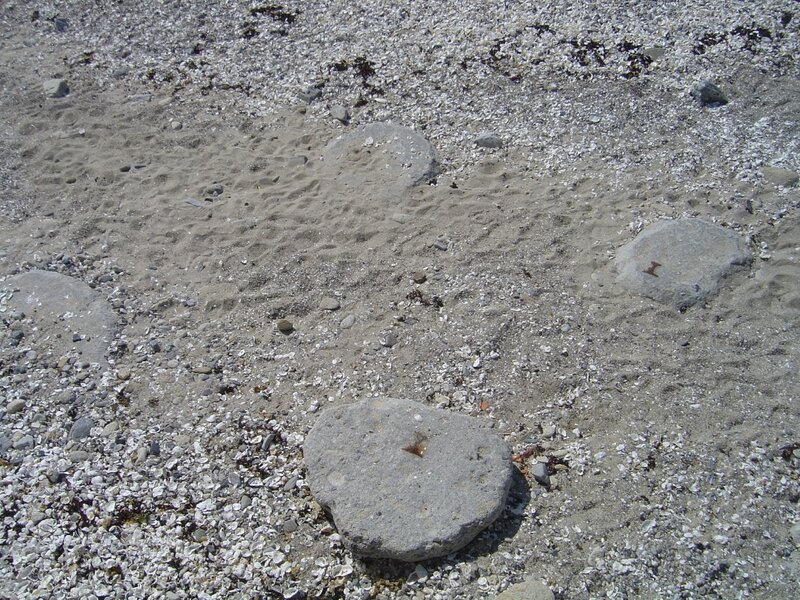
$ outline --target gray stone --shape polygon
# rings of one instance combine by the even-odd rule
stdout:
[[[9,402],[6,408],[6,414],[11,415],[16,414],[24,410],[25,406],[25,401],[21,399],[16,399],[18,400],[13,400]]]
[[[10,437],[4,434],[0,434],[0,454],[5,453],[8,449],[12,447],[13,443]]]
[[[541,581],[530,579],[523,582],[511,586],[495,598],[495,600],[554,600],[554,593]]]
[[[13,448],[18,450],[22,450],[26,449],[33,448],[35,444],[34,438],[30,435],[25,435],[13,443]]]
[[[308,104],[319,98],[322,94],[322,92],[319,88],[315,87],[310,87],[303,90],[298,93],[298,98],[304,102]]]
[[[355,321],[355,315],[348,315],[342,319],[339,325],[341,329],[349,329],[354,325]]]
[[[800,177],[795,171],[778,167],[767,166],[762,168],[762,174],[765,179],[774,185],[782,187],[793,187],[797,184]]]
[[[654,61],[661,59],[666,53],[666,49],[664,47],[655,46],[646,48],[641,53]]]
[[[693,98],[703,106],[712,108],[721,106],[727,104],[728,100],[724,93],[714,84],[707,80],[703,80],[694,85],[690,93]]]
[[[439,173],[439,164],[434,150],[428,141],[412,129],[384,123],[373,123],[361,126],[329,143],[323,151],[323,160],[328,167],[333,170],[336,178],[348,185],[356,187],[372,184],[382,189],[401,193],[411,187],[429,182]]]
[[[344,124],[346,124],[349,122],[350,116],[346,108],[340,105],[333,105],[330,109],[330,113],[333,118],[339,121]]]
[[[89,417],[84,416],[77,419],[70,428],[68,439],[75,441],[83,439],[89,436],[91,429],[94,425],[94,421]]]
[[[381,339],[379,341],[382,346],[387,347],[392,347],[396,345],[398,340],[395,334],[391,332],[389,332],[379,338]]]
[[[82,450],[77,450],[69,453],[68,456],[71,462],[76,463],[82,462],[88,460],[89,460],[90,456],[89,452]]]
[[[277,327],[280,332],[286,335],[291,334],[294,330],[294,326],[292,322],[287,319],[280,319],[277,323]]]
[[[37,333],[32,335],[34,344],[41,344],[57,356],[67,355],[74,347],[80,352],[83,360],[106,366],[105,354],[113,338],[117,320],[116,314],[106,300],[97,292],[81,281],[58,273],[36,270],[9,277],[1,286],[15,291],[7,304],[23,312],[35,322]],[[78,341],[74,342],[72,337],[79,333]]]
[[[795,545],[800,546],[800,523],[797,523],[790,528],[790,536]]]
[[[620,283],[630,290],[663,303],[683,309],[705,300],[718,292],[721,280],[737,268],[748,266],[752,259],[744,239],[726,229],[699,219],[687,218],[668,221],[660,221],[647,227],[632,241],[619,250],[615,261]]]
[[[340,309],[340,303],[334,298],[330,297],[326,297],[321,300],[320,305],[320,309],[328,311],[334,311]]]
[[[476,146],[486,148],[497,149],[502,147],[503,145],[502,139],[496,134],[491,132],[480,132],[475,140]]]
[[[406,400],[386,398],[377,398],[325,410],[306,437],[304,452],[310,488],[317,501],[330,511],[344,543],[357,554],[407,561],[418,561],[448,554],[464,546],[499,516],[505,504],[512,477],[511,453],[506,443],[476,419]]]
[[[550,482],[547,464],[536,461],[531,466],[531,474],[537,482],[543,485],[549,485]]]
[[[51,79],[44,82],[43,85],[44,92],[47,97],[54,98],[61,98],[69,94],[69,87],[65,80],[61,79]]]

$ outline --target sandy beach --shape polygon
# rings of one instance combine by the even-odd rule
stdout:
[[[71,2],[4,2],[0,14],[0,598],[493,598],[525,580],[542,582],[556,598],[793,598],[800,588],[800,343],[800,187],[800,73],[797,2],[662,3],[649,8],[621,0],[604,3],[443,2],[435,8],[413,2],[303,3],[141,1],[107,4]],[[308,488],[302,442],[323,409],[378,396],[413,400],[483,421],[511,447],[520,476],[499,519],[462,550],[418,564],[366,559],[351,553]],[[675,307],[637,294],[619,283],[615,256],[654,222],[696,217],[739,236],[752,259],[723,279],[716,294],[692,307]],[[343,163],[324,158],[331,141],[373,122],[390,122],[420,132],[436,151],[438,175],[409,186],[369,143]],[[109,339],[88,330],[99,323],[96,309],[80,332],[68,327],[76,308],[49,316],[17,308],[20,274],[54,272],[86,286],[109,309]],[[702,105],[690,92],[700,81],[712,81],[725,95],[725,105]],[[547,486],[530,474],[535,462],[547,464]]]

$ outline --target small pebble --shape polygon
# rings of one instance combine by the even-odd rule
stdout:
[[[719,87],[707,80],[703,80],[698,83],[692,88],[691,95],[701,106],[713,108],[719,107],[728,103],[728,99]]]
[[[326,297],[321,300],[320,305],[320,309],[328,311],[337,311],[340,307],[340,303],[334,298],[330,297]]]
[[[20,399],[11,401],[6,408],[6,414],[11,415],[16,414],[20,412],[24,409],[26,404],[24,400]]]
[[[350,116],[346,108],[340,105],[332,105],[330,109],[330,113],[333,118],[339,121],[343,124],[347,124],[349,122]]]
[[[380,339],[380,344],[385,347],[392,347],[396,344],[398,340],[394,333],[389,332]]]
[[[339,325],[341,329],[349,329],[354,325],[355,321],[355,317],[352,315],[348,315],[342,319]]]
[[[537,482],[543,485],[549,485],[549,479],[548,468],[546,464],[540,462],[536,462],[531,465],[530,470],[531,474]]]
[[[35,444],[34,438],[30,435],[25,435],[13,443],[13,448],[17,450],[22,450],[26,449],[33,448]]]
[[[89,452],[82,450],[76,450],[69,452],[68,456],[71,462],[76,463],[82,462],[88,460],[90,456]]]
[[[296,520],[290,518],[286,520],[283,524],[283,531],[287,533],[291,533],[297,530],[299,526]]]
[[[69,439],[75,441],[83,439],[89,436],[94,423],[90,417],[81,417],[72,424],[69,434]]]
[[[280,319],[277,323],[277,327],[280,332],[287,335],[294,331],[294,326],[292,322],[286,319]]]
[[[495,149],[501,148],[503,145],[502,139],[497,134],[490,132],[482,132],[476,137],[475,142],[476,146],[484,148]]]
[[[61,98],[69,94],[70,90],[68,85],[64,79],[51,79],[43,82],[43,87],[45,95],[51,98]]]
[[[420,284],[424,283],[427,281],[427,277],[425,273],[421,271],[417,271],[412,274],[412,279],[415,283]]]

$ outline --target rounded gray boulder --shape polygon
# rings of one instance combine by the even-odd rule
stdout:
[[[116,315],[107,301],[96,291],[81,281],[59,273],[39,270],[33,270],[10,277],[0,284],[0,288],[7,289],[12,292],[8,305],[33,319],[38,329],[33,342],[57,356],[65,355],[74,347],[87,362],[106,365],[105,355],[112,340],[116,327]]]
[[[360,186],[374,184],[382,188],[400,192],[417,185],[429,182],[439,173],[439,166],[435,151],[425,138],[412,129],[385,123],[370,123],[359,127],[329,143],[324,150],[322,159],[332,169],[339,180],[349,185]]]
[[[683,309],[705,300],[718,292],[721,280],[733,271],[749,264],[752,259],[746,241],[740,236],[721,227],[696,218],[685,218],[676,220],[660,221],[648,226],[633,240],[620,249],[615,260],[615,267],[621,283],[630,290],[663,303]]]
[[[304,455],[312,494],[331,514],[344,543],[354,552],[363,556],[410,561],[418,561],[445,555],[463,547],[500,515],[505,505],[512,478],[511,452],[506,443],[477,420],[407,400],[378,398],[330,408],[322,413],[305,440]]]

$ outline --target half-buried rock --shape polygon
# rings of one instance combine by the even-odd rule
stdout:
[[[311,491],[318,502],[330,512],[344,542],[352,551],[363,556],[410,561],[418,561],[445,555],[463,547],[499,516],[504,507],[512,479],[511,453],[505,442],[474,418],[452,413],[407,400],[379,398],[328,409],[321,415],[306,438],[304,452]]]
[[[81,281],[59,273],[36,270],[12,276],[0,283],[0,287],[14,292],[7,303],[13,309],[21,312],[32,319],[36,327],[36,333],[32,341],[44,352],[50,352],[57,358],[76,349],[84,361],[106,366],[105,354],[112,340],[116,326],[116,315],[106,300],[97,292]]]
[[[323,160],[334,173],[338,180],[348,185],[359,187],[371,184],[397,192],[402,192],[411,187],[431,181],[439,173],[439,166],[434,149],[425,138],[410,128],[384,123],[370,123],[359,127],[329,143],[323,153]]]
[[[721,280],[733,271],[749,264],[752,258],[744,238],[723,228],[699,219],[687,218],[675,220],[657,222],[647,227],[633,240],[618,251],[615,263],[620,282],[630,290],[660,302],[683,309],[704,301],[718,292]]]

